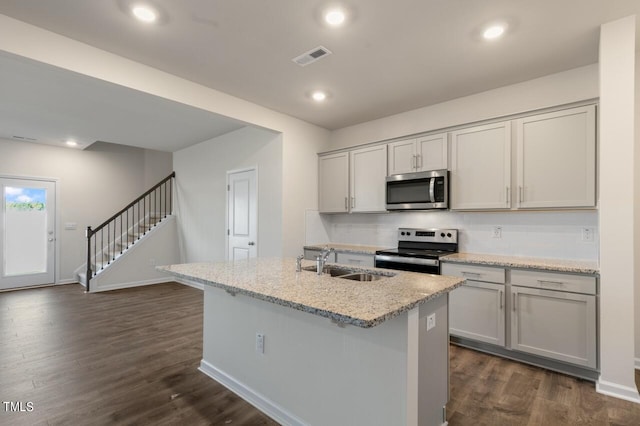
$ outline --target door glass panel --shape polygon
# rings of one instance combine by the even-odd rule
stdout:
[[[46,210],[47,190],[43,188],[8,186],[4,186],[3,197],[5,213],[4,236],[3,246],[4,250],[4,276],[10,276],[42,273],[47,271],[47,219]]]

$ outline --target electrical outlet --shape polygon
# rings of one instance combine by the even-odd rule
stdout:
[[[427,316],[427,322],[426,327],[427,325],[427,332],[436,326],[436,315],[437,314],[433,313]]]
[[[498,238],[498,239],[502,238],[502,228],[499,226],[495,226],[497,227],[493,227],[492,237],[494,238]]]
[[[264,354],[264,341],[265,337],[264,334],[260,333],[256,333],[256,352],[260,354]]]
[[[593,242],[594,240],[594,232],[595,232],[594,228],[589,227],[586,227],[582,228],[582,241],[585,242]]]

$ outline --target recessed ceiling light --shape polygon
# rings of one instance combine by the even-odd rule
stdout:
[[[132,8],[132,12],[135,17],[139,20],[146,23],[151,23],[157,20],[157,13],[153,9],[148,6],[142,5],[137,5]]]
[[[74,147],[77,146],[77,142],[76,142],[72,140],[68,140],[64,143],[66,143],[66,145]]]
[[[325,92],[320,91],[316,91],[312,93],[312,99],[316,101],[317,102],[321,102],[325,100],[327,96]]]
[[[331,9],[326,12],[324,16],[325,21],[332,26],[339,26],[343,24],[346,18],[345,12],[340,9]]]
[[[483,37],[486,39],[490,40],[498,38],[504,34],[505,30],[506,29],[504,25],[498,24],[500,25],[493,25],[487,28],[483,33]]]

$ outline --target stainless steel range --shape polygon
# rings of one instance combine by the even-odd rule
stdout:
[[[458,229],[429,229],[399,228],[398,233],[398,249],[380,250],[376,252],[375,261],[376,267],[434,274],[440,274],[440,258],[458,251]]]

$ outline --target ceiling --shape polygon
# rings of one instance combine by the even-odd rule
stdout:
[[[232,95],[330,129],[335,129],[597,62],[599,25],[632,14],[640,14],[640,0],[403,0],[387,1],[353,0],[336,1],[349,11],[347,24],[337,29],[322,23],[321,13],[332,2],[311,0],[180,0],[144,0],[161,12],[160,22],[152,25],[139,23],[130,16],[129,8],[133,0],[87,1],[83,0],[0,0],[0,13],[52,31]],[[163,119],[135,102],[141,95],[110,87],[113,96],[104,102],[120,105],[119,96],[128,96],[127,113],[157,123]],[[295,64],[291,59],[320,45],[326,46],[333,54],[305,67]],[[508,23],[507,33],[501,39],[489,42],[479,37],[484,26],[497,20]],[[329,91],[329,97],[322,103],[313,102],[309,95],[315,88]],[[118,139],[136,139],[136,135],[123,133]],[[168,104],[155,97],[161,110]],[[51,105],[57,115],[60,105]],[[84,112],[68,110],[69,115]],[[86,92],[87,98],[99,94]],[[32,86],[23,86],[27,94]]]
[[[0,51],[0,137],[63,147],[67,140],[73,140],[79,149],[83,149],[97,141],[101,141],[164,151],[172,152],[243,127],[243,123],[175,102],[17,56]]]

